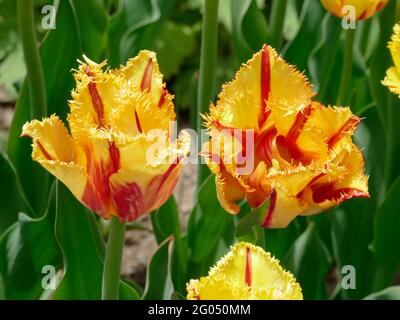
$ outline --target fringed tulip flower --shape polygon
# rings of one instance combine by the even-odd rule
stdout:
[[[355,16],[356,20],[363,20],[369,18],[381,10],[390,0],[321,0],[322,5],[329,11],[333,14],[338,17],[343,17],[347,15],[348,11],[346,10],[346,6],[352,6],[355,11]]]
[[[75,71],[76,88],[72,93],[73,100],[69,101],[70,111],[68,117],[69,131],[59,117],[53,115],[40,121],[34,120],[24,125],[22,135],[33,139],[33,149],[32,158],[67,186],[78,200],[105,219],[116,216],[123,222],[133,221],[142,215],[161,206],[171,194],[180,174],[181,160],[188,151],[188,142],[186,137],[182,137],[173,142],[171,138],[170,122],[175,119],[172,97],[165,88],[154,53],[147,51],[141,51],[138,56],[132,59],[124,66],[117,70],[103,70],[106,63],[97,64],[84,57],[85,62],[80,62],[79,70]]]
[[[270,253],[266,252],[261,248],[245,242],[241,242],[233,246],[230,252],[217,263],[210,271],[208,275],[197,280],[192,280],[187,284],[188,300],[303,300],[301,288],[291,273],[287,272],[280,266],[279,261],[272,257]]]
[[[394,66],[388,69],[385,79],[382,83],[390,89],[394,93],[400,96],[400,24],[396,24],[393,29],[393,34],[391,40],[388,45],[391,53],[394,64]]]
[[[364,174],[364,163],[362,154],[353,142],[351,137],[360,121],[348,108],[326,107],[310,100],[314,95],[305,77],[279,57],[272,48],[266,46],[250,60],[240,68],[234,80],[223,87],[216,105],[211,105],[209,114],[204,116],[211,140],[203,145],[202,155],[205,159],[210,169],[215,175],[218,199],[225,210],[233,214],[239,213],[240,208],[236,201],[246,199],[252,208],[261,208],[269,200],[269,206],[264,215],[263,226],[269,228],[286,227],[296,216],[317,214],[353,197],[369,197],[368,191],[367,178]]]

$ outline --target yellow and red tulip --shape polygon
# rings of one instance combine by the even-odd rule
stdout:
[[[391,40],[388,45],[391,53],[394,64],[394,66],[388,69],[385,78],[382,83],[390,89],[390,91],[400,96],[400,24],[396,24],[393,29],[393,34]]]
[[[22,135],[33,138],[33,149],[32,158],[67,186],[78,200],[104,218],[109,219],[114,215],[124,222],[135,220],[140,216],[161,206],[171,194],[180,174],[181,160],[187,152],[189,140],[185,137],[172,141],[169,122],[175,119],[172,97],[165,88],[154,52],[142,51],[118,70],[103,70],[106,63],[97,64],[85,57],[85,62],[80,62],[79,69],[75,71],[76,88],[72,93],[72,99],[69,103],[70,109],[68,120],[70,133],[58,116],[53,115],[40,121],[34,120],[24,125]],[[163,146],[154,151],[154,146],[161,141]]]
[[[192,280],[187,284],[188,300],[303,300],[301,288],[291,273],[287,272],[280,266],[279,261],[272,257],[270,253],[266,252],[261,248],[245,242],[241,242],[233,246],[228,254],[218,261],[216,265],[210,269],[208,276],[196,280]]]
[[[236,201],[246,199],[252,208],[259,208],[270,198],[270,204],[262,226],[272,228],[286,227],[296,216],[316,214],[333,207],[345,200],[355,197],[369,197],[367,178],[364,174],[364,163],[362,153],[352,141],[351,137],[360,121],[348,108],[326,107],[311,100],[314,94],[305,77],[288,64],[271,47],[265,46],[238,71],[234,80],[223,87],[216,105],[210,105],[210,113],[204,116],[211,140],[203,145],[202,155],[205,159],[210,169],[215,175],[218,199],[225,210],[233,214],[239,213],[240,208]],[[245,172],[241,171],[243,153],[253,164],[252,169]],[[253,134],[254,145],[248,146],[246,142],[250,130]]]
[[[346,6],[350,6],[354,7],[356,20],[363,20],[369,18],[381,10],[390,0],[321,0],[322,5],[329,11],[333,14],[338,17],[344,17],[348,12],[344,10]]]

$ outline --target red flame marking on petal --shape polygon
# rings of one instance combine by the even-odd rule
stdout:
[[[330,149],[347,133],[352,130],[360,123],[360,119],[356,117],[353,116],[348,120],[346,122],[339,130],[338,132],[329,139],[328,144],[329,149]]]
[[[135,109],[135,119],[137,128],[140,133],[143,133],[142,127],[140,121],[137,111]]]
[[[267,228],[271,226],[273,215],[275,209],[277,198],[277,194],[276,190],[272,190],[270,197],[270,202],[267,214],[265,219],[262,225],[262,227]]]
[[[48,160],[54,160],[53,158],[47,151],[43,146],[39,140],[37,140],[36,143],[44,157]]]
[[[151,83],[152,78],[153,68],[154,64],[152,58],[149,58],[148,62],[145,69],[142,79],[141,86],[141,91],[145,91],[146,89],[151,90],[151,86],[152,82]]]
[[[247,286],[251,287],[252,283],[252,258],[251,251],[250,247],[246,247],[246,257],[245,276],[245,282]]]
[[[296,195],[297,198],[301,198],[305,189],[308,187],[309,187],[321,178],[326,175],[325,173],[321,173],[315,177]]]
[[[89,82],[88,87],[92,102],[94,108],[97,116],[97,122],[100,127],[104,127],[104,106],[100,95],[94,82]]]
[[[257,144],[256,150],[257,156],[259,159],[265,161],[270,167],[272,164],[272,145],[277,133],[276,127],[275,129],[274,127],[267,131],[258,139]]]
[[[268,48],[268,46],[264,45],[261,54],[261,75],[260,79],[261,79],[260,83],[261,91],[261,115],[259,121],[260,128],[265,122],[268,118],[271,112],[267,108],[267,102],[269,98],[271,90],[271,73],[270,54]]]
[[[161,108],[165,102],[167,93],[168,92],[164,89],[163,89],[161,94],[160,97],[158,104],[158,107]]]
[[[353,198],[370,198],[369,194],[363,191],[353,188],[343,188],[335,189],[333,183],[328,184],[312,186],[313,194],[313,201],[316,203],[321,203],[327,200],[331,201],[340,202]]]
[[[126,222],[133,221],[137,219],[144,211],[143,204],[143,195],[139,187],[136,183],[132,182],[114,189],[112,194],[114,202],[118,212],[118,216],[122,222]]]
[[[87,162],[87,173],[89,177],[82,196],[82,202],[86,204],[91,209],[105,218],[109,218],[110,211],[113,207],[109,179],[111,175],[117,173],[120,168],[120,153],[118,148],[112,140],[109,144],[108,150],[109,152],[109,158],[105,160],[101,160],[97,163],[93,158],[92,151],[88,148],[84,149],[86,154]]]

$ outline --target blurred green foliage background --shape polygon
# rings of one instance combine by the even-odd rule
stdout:
[[[284,230],[257,230],[244,238],[263,246],[281,260],[284,266],[294,274],[301,285],[306,299],[323,299],[400,298],[400,288],[395,286],[400,264],[400,179],[400,148],[400,100],[380,84],[392,62],[386,45],[400,13],[397,0],[391,0],[383,11],[369,20],[358,23],[351,81],[345,100],[355,113],[364,119],[356,135],[356,142],[363,150],[370,179],[371,199],[352,200],[326,214],[298,219]],[[1,136],[0,177],[0,298],[5,299],[100,299],[105,234],[100,233],[97,218],[80,205],[61,184],[56,184],[43,169],[31,160],[30,141],[19,138],[23,124],[32,118],[26,72],[17,22],[15,0],[1,0],[0,5],[0,78],[2,114],[5,106],[15,109],[11,128]],[[68,111],[67,102],[74,84],[71,72],[83,54],[98,62],[107,58],[111,67],[119,66],[143,49],[155,50],[168,88],[175,96],[175,107],[180,125],[196,127],[196,106],[201,39],[203,0],[61,0],[55,1],[35,0],[35,21],[45,79],[49,114],[56,113],[65,119]],[[222,84],[231,79],[238,67],[260,49],[264,43],[272,44],[289,63],[293,64],[310,78],[319,102],[335,105],[343,62],[344,40],[340,20],[325,11],[318,0],[219,0],[218,50],[215,95],[219,92]],[[226,252],[235,239],[235,229],[239,219],[250,210],[244,204],[241,215],[235,218],[223,211],[216,198],[214,182],[211,177],[202,185],[186,231],[182,230],[179,213],[173,197],[150,217],[159,247],[150,262],[144,289],[127,278],[122,282],[120,296],[125,299],[182,298],[185,294],[185,283],[191,278],[205,275],[212,264]],[[56,290],[44,291],[41,284],[43,265],[51,265],[66,272]],[[56,29],[43,30],[41,22],[44,16],[41,10],[45,4],[56,5]],[[342,268],[348,265],[354,266],[356,273],[356,289],[342,289]],[[285,2],[284,19],[276,20],[276,1]],[[281,30],[282,37],[276,37],[276,29]]]

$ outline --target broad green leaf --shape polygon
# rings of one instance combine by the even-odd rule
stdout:
[[[235,242],[234,234],[235,230],[234,219],[230,218],[228,223],[225,227],[216,243],[207,256],[203,259],[197,262],[189,261],[186,278],[186,283],[191,279],[195,279],[207,275],[211,267],[216,264],[216,262],[230,250],[230,246]]]
[[[368,247],[372,239],[372,223],[375,210],[371,205],[367,199],[352,199],[342,204],[339,208],[335,210],[332,225],[331,234],[334,254],[341,279],[347,275],[340,272],[344,266],[351,266],[355,268],[356,272],[356,289],[350,290],[341,290],[342,297],[346,299],[360,299],[370,292],[373,284],[372,281],[376,266],[374,258]],[[365,279],[372,279],[366,282]]]
[[[374,228],[374,239],[372,244],[374,253],[379,261],[391,274],[389,274],[389,280],[393,279],[396,271],[400,263],[400,252],[397,250],[393,250],[393,243],[400,243],[400,231],[399,233],[400,223],[400,177],[394,182],[394,183],[390,189],[383,203],[379,208],[376,217]]]
[[[101,299],[102,272],[102,262],[95,245],[89,215],[93,214],[77,201],[66,187],[57,181],[57,202],[56,225],[56,236],[63,253],[64,259],[64,275],[62,280],[55,293],[55,299]]]
[[[223,209],[219,203],[216,193],[215,186],[214,176],[210,175],[203,183],[198,193],[198,201],[193,210],[190,216],[188,226],[188,242],[190,253],[190,259],[195,262],[199,262],[208,256],[216,245],[227,225],[233,217]]]
[[[249,233],[251,233],[254,226],[258,226],[261,225],[265,218],[269,205],[269,201],[261,207],[260,208],[251,210],[246,214],[244,216],[238,223],[236,227],[235,237],[242,237]]]
[[[326,12],[323,8],[319,1],[311,0],[306,0],[303,2],[300,20],[300,28],[294,39],[287,44],[283,51],[286,60],[290,63],[295,64],[298,69],[305,72],[308,76],[308,61],[310,53],[316,46],[321,38],[321,27],[323,18]]]
[[[153,227],[153,231],[157,240],[159,244],[161,243],[171,235],[175,236],[174,237],[175,243],[181,241],[182,238],[181,233],[181,228],[180,224],[178,211],[177,206],[175,200],[172,195],[163,206],[150,215]]]
[[[27,81],[25,81],[20,92],[20,96],[16,105],[12,124],[9,132],[8,147],[8,154],[9,158],[16,170],[18,178],[21,183],[22,191],[26,196],[27,200],[34,211],[32,214],[33,217],[41,216],[45,209],[49,188],[49,182],[50,178],[48,173],[37,163],[32,160],[31,155],[31,143],[30,139],[24,138],[20,138],[23,124],[31,119],[28,85]],[[37,190],[41,190],[41,192],[37,192]]]
[[[297,220],[290,223],[288,227],[280,229],[264,229],[264,241],[265,245],[264,249],[269,252],[275,257],[281,261],[286,255],[295,241],[302,232],[301,228]]]
[[[385,136],[376,108],[370,107],[360,114],[363,120],[356,132],[355,139],[356,144],[361,148],[365,158],[366,168],[366,172],[369,176],[369,190],[371,197],[370,199],[352,199],[344,203],[336,210],[332,213],[333,219],[331,234],[334,255],[339,271],[343,266],[350,265],[355,266],[357,273],[356,290],[342,290],[342,297],[360,299],[370,293],[374,285],[372,280],[376,273],[377,263],[368,247],[373,239],[373,225],[378,205],[382,201],[384,189],[383,187],[385,163],[384,156],[386,147],[385,140]],[[364,281],[361,279],[372,279],[369,281]]]
[[[108,38],[108,17],[105,5],[102,0],[87,0],[83,1],[77,0],[73,0],[76,15],[82,44],[82,49],[84,54],[94,61],[101,62],[98,60],[104,59]]]
[[[52,202],[48,209],[48,213],[38,219],[33,219],[22,213],[19,214],[18,221],[9,228],[3,235],[0,240],[0,279],[4,286],[3,290],[6,299],[38,299],[44,290],[42,283],[43,279],[47,274],[43,268],[47,266],[54,267],[55,272],[61,265],[61,253],[58,246],[53,232],[54,220],[54,203]]]
[[[12,99],[17,98],[17,93],[16,89],[14,85],[22,79],[23,79],[26,73],[22,48],[21,44],[17,43],[12,52],[6,56],[6,58],[1,62],[0,67],[0,84],[10,97]]]
[[[395,11],[396,1],[390,1],[380,14],[379,21],[380,31],[378,41],[376,45],[374,53],[371,59],[370,68],[370,81],[371,91],[376,101],[379,114],[380,117],[385,129],[387,129],[387,120],[388,108],[394,107],[390,102],[390,94],[387,88],[382,85],[381,82],[384,78],[387,70],[391,65],[392,61],[387,45],[392,33],[392,28],[395,22],[395,17],[396,9]]]
[[[40,47],[40,52],[44,73],[49,110],[49,114],[56,113],[64,119],[68,111],[67,102],[70,97],[70,92],[73,86],[73,78],[70,71],[77,66],[76,60],[80,55],[81,51],[80,47],[79,34],[77,30],[75,15],[72,7],[70,1],[58,1],[58,6],[56,19],[57,23],[56,29],[49,31]],[[24,84],[17,103],[15,113],[9,135],[8,148],[9,157],[16,169],[23,189],[29,202],[35,211],[37,217],[42,215],[45,209],[50,182],[49,174],[36,163],[31,160],[31,143],[30,139],[24,138],[20,138],[22,127],[25,122],[31,120],[29,92],[27,84]]]
[[[364,300],[400,300],[400,286],[394,286],[385,289],[379,292],[374,293],[364,298]]]
[[[329,13],[326,13],[322,21],[322,28],[321,37],[318,43],[310,54],[308,61],[308,67],[314,87],[314,90],[318,92],[317,100],[326,103],[325,98],[327,92],[330,88],[329,85],[336,80],[332,78],[336,57],[338,50],[342,28],[341,27],[341,20],[333,16]]]
[[[4,155],[0,153],[0,182],[1,180],[0,189],[0,237],[3,232],[10,226],[17,221],[19,212],[27,212],[27,206],[25,203],[24,197],[21,192],[15,171],[9,161],[5,157]]]
[[[286,15],[286,16],[284,20],[283,33],[284,38],[288,41],[292,41],[293,39],[296,35],[300,27],[299,15],[297,9],[297,0],[288,0],[287,4]]]
[[[160,64],[160,68],[165,77],[170,77],[177,74],[184,59],[188,57],[193,51],[196,45],[194,31],[188,26],[178,24],[171,22],[166,22],[160,31],[160,35],[155,42],[154,49],[157,54],[158,63]]]
[[[114,49],[110,51],[110,63],[114,66],[124,63],[130,58],[134,57],[141,49],[153,49],[156,39],[159,37],[162,26],[173,5],[174,1],[168,0],[138,0],[134,1],[126,0],[121,0],[117,13],[112,17],[109,32],[109,45]]]
[[[254,52],[260,51],[264,43],[268,43],[269,36],[267,31],[268,27],[266,19],[261,10],[259,9],[255,0],[232,0],[232,31],[234,47],[237,55],[240,61],[244,62],[249,59],[250,59]]]
[[[15,48],[18,40],[17,30],[16,5],[16,0],[4,0],[0,2],[0,61],[10,52]]]
[[[293,273],[302,288],[304,299],[326,299],[327,295],[325,285],[325,279],[331,264],[331,258],[325,245],[318,236],[315,230],[314,224],[310,223],[306,231],[293,243],[291,248],[282,262],[285,268]]]
[[[125,281],[121,280],[120,282],[119,297],[120,300],[139,300],[140,298],[140,296],[136,288],[129,283]]]
[[[142,299],[147,300],[167,300],[171,299],[174,289],[171,277],[171,263],[173,251],[174,242],[174,238],[171,236],[161,243],[157,250],[154,254],[150,261],[147,269],[146,282],[146,286],[143,294]]]
[[[150,215],[155,236],[158,244],[160,244],[172,235],[174,238],[174,250],[172,260],[172,279],[174,284],[175,290],[180,291],[184,290],[187,258],[187,250],[186,245],[183,241],[181,231],[181,226],[177,206],[174,198],[172,195],[165,204],[156,211]]]
[[[100,233],[93,217],[93,213],[88,211],[83,205],[79,203],[65,186],[57,181],[57,202],[56,225],[56,236],[63,253],[64,267],[64,275],[54,295],[54,299],[85,299],[92,300],[101,298],[102,277],[104,256],[104,244],[101,239]],[[120,299],[138,299],[139,296],[134,289],[125,283],[121,282],[120,289]]]

